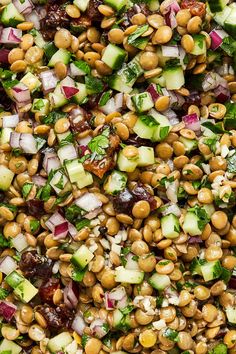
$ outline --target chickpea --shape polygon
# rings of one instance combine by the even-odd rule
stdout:
[[[65,49],[70,47],[71,46],[72,38],[71,34],[67,29],[61,28],[61,29],[57,31],[54,37],[54,43],[57,48],[61,48]]]

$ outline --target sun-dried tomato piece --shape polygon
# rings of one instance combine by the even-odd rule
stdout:
[[[73,311],[69,309],[63,304],[55,308],[51,306],[47,305],[41,305],[37,307],[37,310],[45,319],[49,328],[55,329],[70,328],[72,322],[74,317],[74,315]]]
[[[183,0],[181,4],[181,8],[184,9],[189,9],[192,16],[196,16],[203,17],[205,14],[205,4],[201,2],[194,0]]]
[[[89,5],[86,12],[89,17],[92,21],[101,21],[103,17],[103,15],[99,12],[98,7],[98,6],[103,4],[103,1],[99,0],[90,0],[89,3]]]
[[[50,278],[40,286],[39,291],[39,295],[41,299],[42,302],[51,303],[53,302],[53,296],[56,290],[60,288],[60,283],[59,279],[55,278]]]
[[[52,268],[53,262],[45,257],[41,256],[37,254],[37,251],[27,251],[22,254],[19,264],[19,269],[23,272],[25,277],[32,277],[36,276],[40,278],[48,278],[51,276],[52,272]]]

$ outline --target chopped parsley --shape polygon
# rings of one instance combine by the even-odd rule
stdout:
[[[102,92],[104,87],[103,82],[99,79],[95,77],[88,75],[86,76],[85,77],[85,81],[86,89],[91,93],[98,93]]]
[[[30,192],[33,186],[33,184],[31,183],[25,183],[22,188],[22,194],[25,199],[26,199]]]
[[[80,217],[83,211],[82,209],[75,204],[71,205],[70,206],[65,208],[65,216],[67,220],[73,223],[74,221]]]
[[[225,133],[230,134],[230,132],[223,129],[222,124],[223,123],[219,123],[213,124],[212,122],[206,121],[205,123],[204,121],[201,125],[206,128],[210,130],[214,133],[217,134],[221,134]]]
[[[174,342],[178,342],[179,340],[179,333],[177,331],[170,328],[167,328],[164,333],[163,335],[167,338]]]
[[[86,274],[87,268],[86,266],[84,269],[80,270],[74,267],[73,271],[72,272],[72,279],[77,282],[81,282],[83,279],[85,272]]]
[[[0,300],[4,300],[9,294],[9,291],[1,287],[0,288]]]
[[[0,233],[0,248],[5,248],[10,246],[10,242],[4,237],[2,233]]]
[[[85,74],[89,74],[91,73],[91,69],[90,67],[85,61],[81,60],[77,60],[72,63],[79,69],[82,70]]]
[[[189,208],[188,211],[194,213],[198,218],[198,228],[202,231],[206,225],[208,222],[209,224],[210,219],[205,209],[204,208],[199,206],[200,205],[196,205],[192,208]]]
[[[56,124],[54,123],[61,118],[66,117],[66,113],[65,113],[58,111],[54,111],[50,112],[47,116],[42,117],[42,123],[50,125]]]
[[[37,229],[38,229],[40,225],[40,221],[38,220],[30,220],[30,229],[33,234]]]
[[[235,153],[231,156],[227,158],[227,171],[231,173],[236,173],[236,150]]]
[[[88,148],[91,150],[92,154],[91,158],[97,160],[101,160],[104,156],[106,154],[106,150],[105,149],[109,147],[109,140],[107,134],[107,130],[109,136],[109,132],[106,128],[102,133],[102,134],[95,137],[88,143]]]
[[[110,90],[104,93],[103,94],[100,99],[98,105],[101,107],[105,105],[106,105],[106,104],[109,100],[110,99],[112,94],[112,90]]]
[[[133,305],[128,305],[124,308],[120,309],[120,310],[124,316],[125,315],[126,315],[133,311],[134,307]]]
[[[85,227],[89,227],[90,225],[90,220],[85,218],[80,220],[76,223],[75,227],[76,226],[77,231],[79,231]]]
[[[138,27],[133,33],[128,36],[128,44],[133,45],[135,43],[136,39],[142,35],[147,31],[149,26],[147,25],[149,24],[145,24],[145,25]]]

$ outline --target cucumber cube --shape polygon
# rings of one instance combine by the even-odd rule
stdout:
[[[29,72],[19,81],[21,82],[26,86],[27,86],[30,91],[33,92],[38,89],[41,85],[41,83],[39,79],[34,75],[30,72]]]
[[[83,12],[85,12],[89,4],[89,0],[74,0],[73,3],[75,5]]]
[[[117,46],[113,45],[114,44],[109,44],[104,51],[103,55],[101,59],[103,62],[111,68],[116,70],[120,68],[124,62],[126,57],[126,51]]]
[[[11,184],[14,177],[14,173],[9,169],[3,165],[1,165],[0,168],[0,190],[5,191],[7,191],[9,188]]]
[[[182,227],[185,233],[187,233],[192,236],[197,236],[202,234],[202,231],[200,230],[198,225],[199,219],[195,213],[191,212],[187,212],[184,218],[184,222]]]
[[[0,20],[0,22],[6,26],[15,27],[20,23],[24,21],[25,21],[24,17],[22,16],[14,5],[13,3],[10,3],[3,9],[2,14]]]
[[[120,11],[127,3],[127,0],[104,0],[104,2],[105,4],[110,6],[116,10],[116,11]]]
[[[71,259],[71,263],[75,266],[81,270],[85,268],[90,262],[94,257],[93,253],[84,245],[82,245],[73,255]]]
[[[22,352],[22,348],[14,342],[6,339],[4,338],[1,344],[0,345],[0,353],[16,354],[20,354],[18,353]]]
[[[106,193],[113,195],[115,195],[117,194],[125,188],[127,181],[127,176],[126,174],[119,171],[113,171],[111,174],[106,180],[103,187]]]
[[[201,266],[201,270],[203,277],[205,281],[210,281],[214,279],[219,278],[222,272],[222,269],[221,264],[219,260],[215,261],[208,262]]]
[[[33,286],[27,279],[23,279],[25,280],[19,284],[14,290],[14,293],[22,302],[27,303],[31,301],[34,296],[38,293],[38,289]]]
[[[125,155],[124,157],[123,151],[120,151],[118,155],[117,164],[120,171],[129,172],[133,172],[136,168],[138,164],[138,160],[139,156],[137,155],[136,157],[128,159]]]
[[[138,148],[139,152],[138,166],[143,167],[151,165],[155,163],[154,151],[155,150],[151,147],[142,146]]]
[[[117,267],[115,271],[115,280],[116,282],[134,284],[139,284],[143,281],[144,277],[144,273],[143,271],[131,270],[126,269],[122,266],[118,267]]]
[[[71,53],[67,50],[63,48],[60,48],[51,58],[48,64],[49,67],[54,67],[57,62],[61,62],[65,64],[65,65],[69,64],[70,59],[71,55]]]
[[[64,353],[64,349],[71,343],[72,343],[73,339],[70,334],[69,332],[63,332],[50,339],[47,345],[47,346],[51,353],[55,353],[63,351]]]
[[[183,70],[181,66],[177,66],[173,67],[169,67],[164,69],[163,75],[165,79],[166,85],[166,89],[169,90],[175,90],[179,89],[185,84],[185,80]]]
[[[149,278],[148,283],[155,289],[161,291],[168,287],[171,283],[169,276],[161,274],[155,273]]]
[[[5,280],[9,286],[10,286],[14,289],[26,279],[22,276],[22,275],[15,271],[14,271],[8,275],[5,279]]]
[[[133,103],[137,112],[141,113],[147,111],[149,111],[153,106],[154,108],[154,103],[151,96],[148,92],[142,92],[144,93],[137,94],[131,97]]]
[[[169,239],[173,239],[178,237],[180,233],[180,227],[179,220],[176,215],[173,214],[169,214],[161,218],[161,227],[163,236]]]

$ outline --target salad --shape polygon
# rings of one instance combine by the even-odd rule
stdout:
[[[0,324],[0,354],[128,354],[236,354],[236,347],[236,81],[236,2],[229,0],[163,0],[47,0],[0,0]]]

